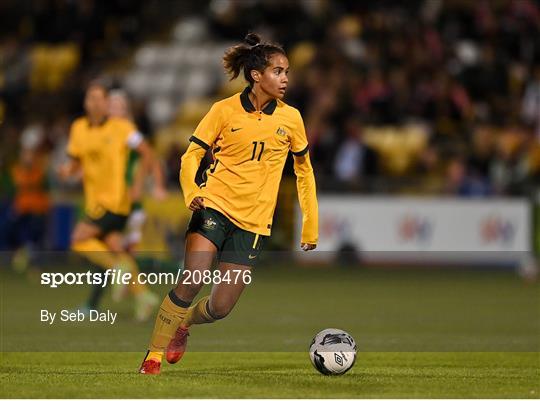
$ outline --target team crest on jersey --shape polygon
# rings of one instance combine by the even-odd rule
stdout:
[[[203,228],[210,230],[212,230],[216,229],[217,225],[217,224],[211,217],[206,219],[205,219],[203,223]]]
[[[277,135],[284,136],[286,135],[286,132],[284,128],[280,127],[279,127],[276,132]]]

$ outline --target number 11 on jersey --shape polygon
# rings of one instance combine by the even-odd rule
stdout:
[[[254,160],[257,152],[257,148],[260,143],[260,150],[259,154],[257,158],[257,162],[261,160],[262,152],[263,154],[265,144],[264,141],[259,142],[255,141],[253,141],[253,149],[252,156],[250,160]]]

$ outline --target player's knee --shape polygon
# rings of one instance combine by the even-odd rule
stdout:
[[[96,237],[97,233],[94,232],[89,230],[76,228],[73,232],[70,238],[71,246],[72,249],[77,246],[78,243],[84,243],[84,242]]]
[[[115,237],[105,237],[104,241],[106,245],[109,250],[115,253],[123,253],[124,249],[121,237]]]
[[[85,239],[85,238],[79,235],[75,234],[71,236],[70,241],[70,249],[75,252],[82,252],[86,250],[84,245]]]
[[[231,312],[232,308],[226,305],[210,305],[209,311],[211,315],[215,320],[219,320],[224,318]]]

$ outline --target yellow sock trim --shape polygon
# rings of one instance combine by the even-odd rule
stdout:
[[[150,351],[146,357],[145,360],[154,360],[158,362],[161,362],[164,352],[154,352]]]
[[[187,312],[188,308],[180,307],[173,303],[168,294],[167,294],[160,307],[151,338],[149,346],[150,352],[164,352],[170,341],[173,337],[180,324],[183,320]]]
[[[209,296],[205,296],[199,300],[196,304],[189,308],[188,312],[184,320],[181,325],[182,327],[186,328],[192,325],[198,324],[211,323],[216,320],[208,313],[207,309],[207,305],[209,302]]]

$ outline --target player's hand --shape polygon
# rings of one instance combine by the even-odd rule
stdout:
[[[200,197],[195,197],[192,201],[189,207],[189,208],[191,211],[195,211],[203,209],[205,209],[204,202],[204,198]]]
[[[152,193],[153,198],[160,201],[166,199],[168,194],[166,189],[162,186],[154,186]]]
[[[62,181],[65,181],[72,176],[72,167],[70,163],[63,163],[56,169],[57,174]]]
[[[307,251],[313,250],[315,249],[317,245],[315,244],[301,243],[301,246],[302,250]]]

